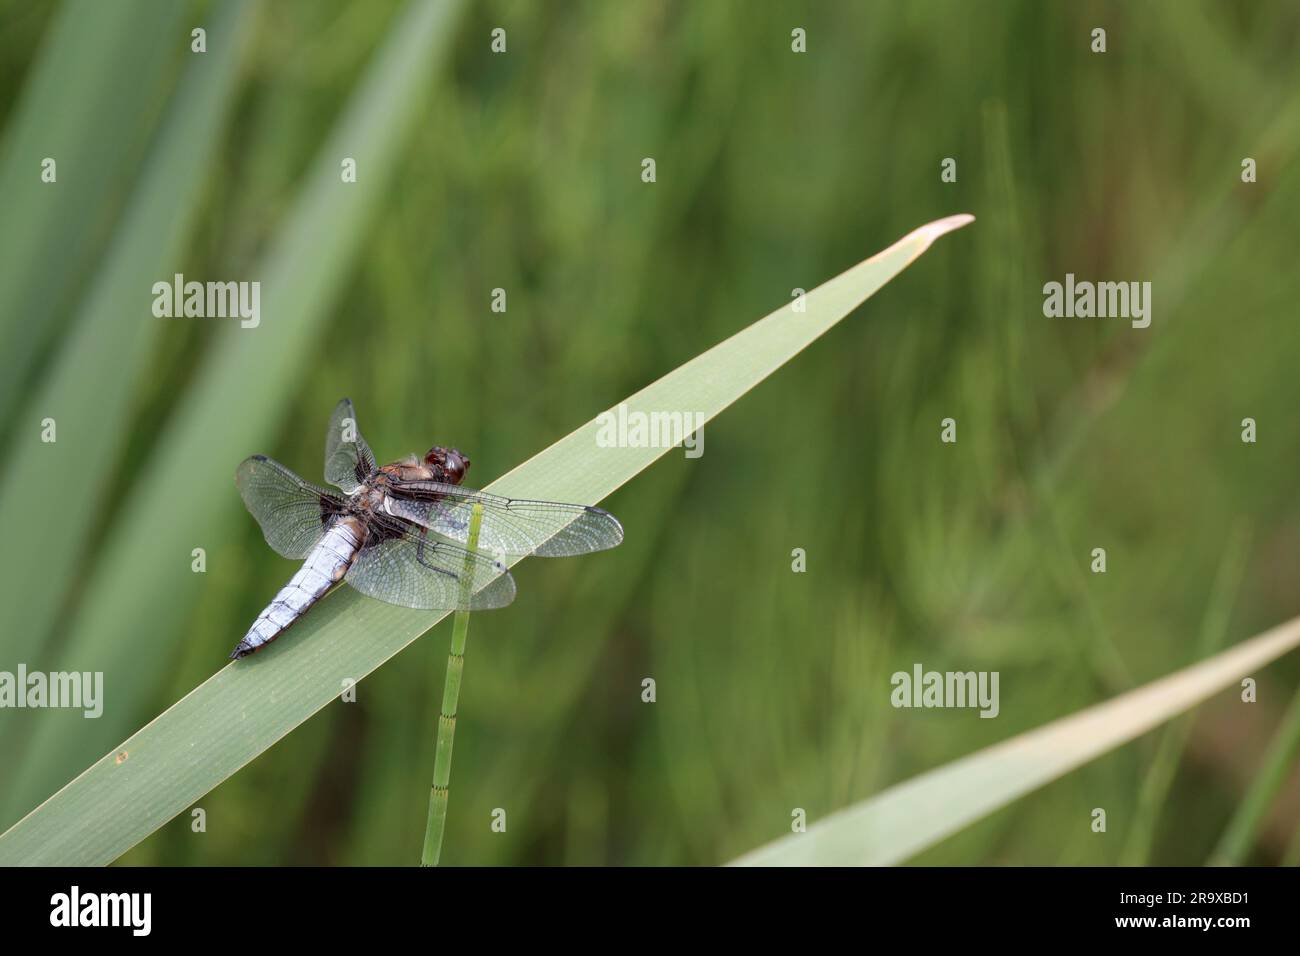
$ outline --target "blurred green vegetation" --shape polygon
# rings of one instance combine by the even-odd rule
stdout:
[[[412,133],[373,188],[379,195],[331,289],[297,289],[321,311],[266,408],[231,398],[221,442],[266,434],[255,447],[318,481],[325,421],[336,399],[349,394],[381,459],[452,442],[474,458],[469,483],[480,486],[649,381],[925,221],[964,210],[978,219],[706,429],[702,459],[673,454],[605,503],[626,525],[627,544],[606,556],[520,566],[517,604],[473,619],[442,860],[451,863],[720,863],[786,832],[793,806],[816,818],[883,787],[1151,679],[1300,611],[1295,593],[1300,517],[1292,480],[1300,437],[1295,398],[1300,207],[1300,13],[1292,3],[711,3],[630,3],[472,3],[454,24],[445,62],[431,56]],[[32,787],[48,794],[208,676],[294,567],[269,551],[226,476],[149,487],[150,463],[216,354],[244,335],[227,320],[154,320],[146,283],[136,310],[111,314],[126,338],[155,322],[105,459],[79,462],[103,508],[74,527],[77,563],[43,626],[0,629],[0,669],[78,667],[75,616],[124,520],[121,501],[145,491],[177,510],[208,485],[227,490],[194,518],[194,546],[207,548],[207,574],[190,575],[188,549],[132,568],[169,628],[149,618],[103,624],[135,635],[99,652],[112,719],[78,722]],[[419,859],[449,623],[360,684],[357,704],[331,706],[204,799],[206,834],[179,817],[122,859],[129,864],[393,864]],[[233,101],[203,177],[192,231],[153,253],[190,279],[257,279],[345,106],[404,5],[302,1],[256,5]],[[1123,858],[1147,794],[1150,863],[1202,863],[1253,782],[1293,692],[1298,665],[1288,660],[1260,675],[1257,705],[1224,694],[1179,725],[1106,756],[923,854],[925,863],[1113,863]],[[219,0],[164,18],[172,3],[143,4],[168,29],[122,31],[154,57],[96,87],[102,137],[69,123],[58,189],[85,189],[62,233],[50,227],[23,278],[32,298],[4,303],[9,380],[0,425],[8,462],[38,428],[26,399],[48,383],[98,269],[123,240],[125,217],[186,76],[190,29],[226,14]],[[37,160],[14,159],[13,125],[61,10],[16,2],[0,4],[0,164],[7,208],[42,208]],[[891,709],[889,675],[917,661],[934,670],[1000,670],[1001,716]],[[1043,318],[1041,285],[1064,277],[1154,282],[1153,324]],[[1277,862],[1300,820],[1300,781],[1290,773],[1257,834],[1249,862]],[[7,767],[32,758],[24,744],[53,713],[4,713],[0,738]],[[57,546],[39,537],[6,550],[6,576]],[[108,359],[75,384],[84,395],[124,380]],[[15,806],[5,773],[5,827],[36,802]],[[958,419],[958,445],[939,444],[939,421]],[[1108,549],[1108,573],[1088,573],[1092,548]],[[1108,810],[1108,835],[1089,831],[1094,806]],[[1259,421],[1259,443],[1239,441],[1244,416]],[[1093,27],[1108,29],[1108,53],[1089,52]],[[507,834],[489,830],[493,807],[508,809]],[[1259,161],[1258,183],[1239,181],[1245,156]],[[808,53],[790,52],[791,28],[807,30]],[[492,28],[507,30],[508,53],[489,51]],[[958,182],[940,182],[942,158],[958,160]],[[794,547],[807,549],[808,573],[790,573]],[[656,158],[657,183],[640,181],[641,158]],[[657,680],[657,703],[639,700],[645,676]],[[495,287],[508,291],[506,314],[489,310]],[[6,252],[27,247],[2,225]]]

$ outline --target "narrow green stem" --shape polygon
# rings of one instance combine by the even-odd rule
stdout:
[[[1300,743],[1300,691],[1297,691],[1278,728],[1271,739],[1264,756],[1263,763],[1236,809],[1209,860],[1207,865],[1241,865],[1254,845],[1256,835],[1274,798],[1284,782]]]
[[[1154,758],[1139,790],[1138,800],[1118,862],[1120,866],[1148,866],[1161,815],[1183,756],[1195,718],[1195,714],[1185,714],[1170,721],[1163,732]],[[1238,521],[1228,539],[1202,620],[1197,649],[1197,659],[1207,658],[1220,651],[1228,636],[1231,613],[1239,593],[1249,553],[1250,527],[1245,521]]]
[[[461,609],[455,615],[436,741],[435,762],[421,862],[421,866],[436,866],[439,862],[448,804],[450,771],[470,612]],[[473,508],[467,544],[468,553],[472,555],[476,550],[481,526],[482,506],[477,504]],[[474,577],[471,561],[467,556],[462,583],[464,603],[468,605],[470,583]]]

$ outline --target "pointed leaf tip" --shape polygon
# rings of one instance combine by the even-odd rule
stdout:
[[[963,213],[950,216],[925,224],[913,230],[886,249],[871,257],[868,262],[879,260],[889,256],[900,248],[909,246],[913,248],[912,254],[908,260],[908,265],[926,251],[935,239],[975,221],[974,215]]]
[[[921,239],[927,246],[939,237],[967,225],[975,220],[974,215],[962,213],[950,216],[937,220],[919,227],[907,236],[906,240]]]

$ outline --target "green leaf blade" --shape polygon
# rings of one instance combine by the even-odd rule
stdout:
[[[62,314],[77,286],[76,276],[93,271],[94,259],[118,203],[117,194],[129,184],[136,154],[155,118],[148,99],[166,86],[166,68],[188,49],[188,32],[181,28],[186,10],[182,3],[159,5],[143,0],[127,0],[112,4],[78,0],[64,3],[55,17],[6,132],[0,166],[0,196],[5,197],[5,213],[0,229],[0,414],[10,417],[34,359],[63,326]],[[58,177],[54,184],[40,181],[41,163],[47,157],[55,160]]]
[[[344,587],[326,598],[293,627],[293,633],[247,661],[225,667],[0,836],[0,865],[102,865],[114,860],[340,695],[345,679],[360,680],[434,626],[446,614],[383,605]],[[629,411],[691,410],[707,422],[855,309],[923,253],[935,239],[974,220],[965,214],[921,226],[885,250],[807,293],[807,312],[797,313],[787,304],[628,398]],[[669,448],[599,447],[596,440],[602,422],[597,417],[485,488],[494,493],[596,504],[667,452]]]

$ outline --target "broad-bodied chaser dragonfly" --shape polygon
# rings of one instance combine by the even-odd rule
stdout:
[[[427,609],[490,609],[511,603],[516,586],[504,563],[487,556],[571,556],[615,547],[623,540],[623,527],[608,511],[585,505],[510,499],[460,487],[471,461],[459,449],[436,446],[421,458],[413,455],[380,467],[360,433],[351,401],[343,398],[333,411],[325,443],[325,479],[344,495],[307,482],[282,465],[260,454],[246,459],[237,470],[236,483],[244,503],[259,524],[268,544],[283,557],[305,561],[300,569],[259,616],[230,656],[239,660],[270,644],[341,579],[365,595],[396,605]],[[478,550],[466,551],[474,506],[481,506]]]

